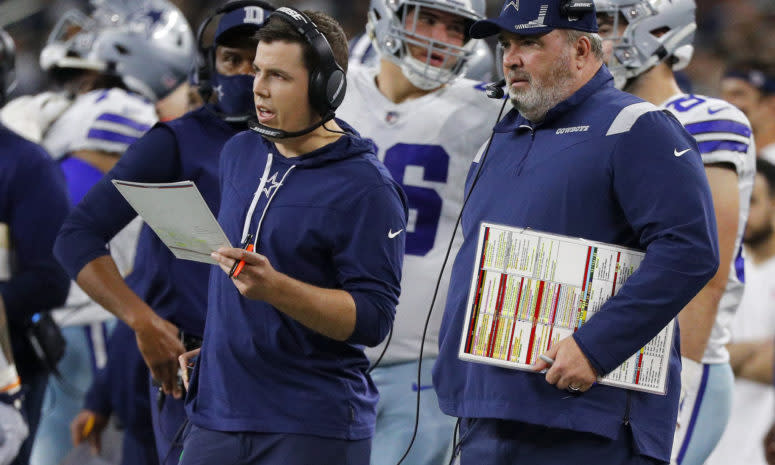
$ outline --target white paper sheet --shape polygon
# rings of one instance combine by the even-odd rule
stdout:
[[[606,300],[616,294],[625,282],[636,270],[645,256],[643,252],[603,243],[525,229],[487,223],[482,223],[459,353],[461,359],[517,369],[528,369],[550,345],[570,335],[598,312]],[[673,320],[656,337],[619,367],[598,381],[602,384],[665,394],[669,357],[673,339]]]
[[[221,247],[231,247],[227,237],[223,231],[192,180],[172,183],[140,183],[117,180],[111,181],[123,196],[172,252],[178,258],[213,264],[217,263],[210,257],[210,253]]]

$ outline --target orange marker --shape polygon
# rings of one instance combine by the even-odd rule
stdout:
[[[83,428],[82,432],[82,436],[84,439],[88,437],[92,431],[95,423],[95,416],[93,415],[89,415],[89,416],[86,423]]]
[[[238,277],[244,267],[245,263],[245,261],[244,260],[240,260],[234,273],[234,274],[231,276],[235,278]],[[245,249],[249,252],[252,252],[254,248],[254,244],[250,243]]]
[[[229,273],[229,278],[234,278],[238,277],[244,267],[245,263],[244,260],[235,261]],[[248,234],[243,243],[240,247],[250,252],[252,252],[254,248],[252,241],[252,234]]]

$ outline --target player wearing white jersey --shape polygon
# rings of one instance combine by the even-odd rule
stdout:
[[[672,112],[695,139],[702,157],[713,197],[719,240],[720,267],[714,277],[679,314],[681,333],[682,373],[681,401],[671,460],[673,464],[701,465],[710,454],[720,438],[729,417],[733,384],[733,376],[725,346],[729,342],[731,321],[740,302],[744,288],[742,238],[748,214],[755,170],[755,147],[750,123],[742,112],[726,101],[708,97],[681,93],[673,73],[688,64],[692,54],[692,40],[696,29],[694,0],[680,0],[658,3],[641,0],[595,0],[601,36],[606,39],[604,48],[609,66],[621,88]],[[675,147],[674,155],[679,158],[692,147]]]
[[[432,365],[438,354],[438,334],[448,282],[448,275],[441,284],[424,346],[421,383],[417,383],[418,359],[425,321],[437,279],[463,200],[463,187],[471,160],[488,137],[501,103],[487,98],[477,82],[461,78],[476,43],[468,38],[468,25],[484,14],[484,2],[440,0],[419,2],[374,0],[371,5],[367,30],[380,57],[377,67],[350,63],[347,94],[336,114],[366,137],[373,139],[378,148],[378,156],[407,194],[409,210],[401,295],[391,336],[384,357],[371,374],[380,392],[376,430],[372,445],[372,464],[396,464],[409,444],[415,417],[415,396],[421,391],[420,429],[414,447],[403,464],[442,464],[450,449],[455,420],[440,411],[430,377]],[[374,363],[385,348],[384,344],[366,352]]]
[[[179,10],[165,0],[156,0],[130,5],[111,0],[93,1],[94,9],[89,16],[76,11],[67,12],[55,27],[41,55],[41,66],[63,82],[64,91],[47,93],[32,97],[23,97],[5,107],[2,117],[26,138],[39,141],[58,162],[66,181],[72,203],[77,204],[97,181],[114,166],[127,148],[154,125],[162,111],[178,116],[188,108],[170,109],[164,99],[172,95],[185,80],[194,60],[193,34]],[[106,363],[106,339],[115,318],[86,295],[77,284],[72,283],[65,306],[52,312],[66,339],[65,355],[57,366],[61,379],[50,378],[43,401],[49,412],[41,419],[30,460],[32,465],[55,465],[72,448],[69,430],[70,421],[78,414],[96,371]],[[142,221],[138,218],[121,231],[110,243],[111,254],[122,274],[129,274]]]

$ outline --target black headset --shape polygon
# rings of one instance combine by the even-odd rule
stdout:
[[[274,12],[276,7],[266,1],[258,0],[237,0],[228,3],[217,9],[205,19],[199,27],[197,33],[197,46],[198,52],[196,68],[192,80],[204,102],[207,103],[212,95],[213,90],[212,83],[212,77],[215,72],[215,43],[206,47],[203,43],[204,34],[208,26],[216,17],[247,6],[253,6],[258,7],[264,10]]]
[[[290,7],[282,7],[275,10],[271,16],[276,16],[290,24],[311,46],[318,61],[311,65],[309,83],[309,98],[312,106],[322,117],[331,114],[337,109],[344,99],[346,88],[346,74],[336,61],[329,43],[325,36],[320,32],[315,24],[302,12]]]
[[[595,10],[593,1],[589,0],[582,1],[574,0],[567,0],[561,4],[560,9],[561,14],[568,17],[579,17],[587,13],[594,12]]]

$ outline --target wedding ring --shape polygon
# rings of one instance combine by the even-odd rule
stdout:
[[[568,386],[568,390],[573,391],[571,392],[576,392],[580,391],[580,387],[573,384],[571,384]]]

